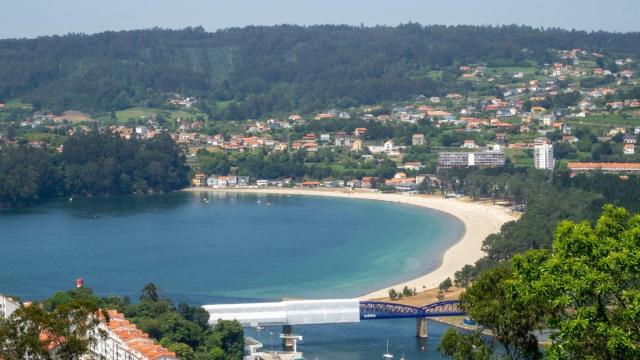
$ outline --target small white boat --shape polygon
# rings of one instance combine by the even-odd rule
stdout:
[[[258,331],[261,331],[265,329],[265,327],[261,326],[257,326],[254,328]]]
[[[390,353],[389,352],[389,342],[387,339],[386,346],[387,348],[386,353],[382,354],[383,358],[388,359],[392,359],[394,356]]]

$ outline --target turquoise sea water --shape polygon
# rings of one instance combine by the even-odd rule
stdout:
[[[19,296],[25,299],[38,299],[74,286],[75,278],[80,277],[98,294],[136,297],[143,284],[154,282],[173,300],[197,304],[275,300],[283,298],[338,298],[355,296],[417,276],[436,268],[444,251],[458,239],[464,230],[462,223],[449,215],[416,207],[373,201],[297,196],[220,193],[174,193],[156,196],[95,198],[56,201],[34,207],[0,212],[0,292]],[[433,344],[418,343],[414,336],[415,322],[410,320],[367,322],[355,325],[306,327],[295,330],[306,336],[301,348],[310,359],[377,359],[386,338],[409,359],[435,357]],[[436,341],[442,326],[432,325],[430,342]],[[269,343],[268,331],[255,336]]]

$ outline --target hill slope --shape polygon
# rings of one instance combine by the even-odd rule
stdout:
[[[552,60],[549,50],[579,48],[621,55],[640,52],[640,37],[638,33],[621,34],[600,32],[594,33],[558,30],[542,30],[525,27],[421,26],[416,23],[396,27],[300,26],[281,26],[236,28],[207,33],[201,28],[174,30],[157,29],[102,33],[89,36],[80,34],[16,40],[0,40],[0,99],[18,98],[57,111],[71,108],[93,112],[117,110],[133,106],[160,106],[170,91],[206,99],[205,110],[229,117],[255,117],[274,112],[296,110],[309,111],[328,106],[348,106],[385,100],[406,99],[418,94],[441,95],[452,90],[464,90],[472,85],[457,82],[457,64],[485,62],[495,65],[514,66],[527,62],[545,63]],[[224,112],[215,108],[216,102],[233,100]],[[431,70],[444,70],[442,79],[428,76]]]

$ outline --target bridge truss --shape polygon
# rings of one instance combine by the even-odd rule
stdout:
[[[447,301],[443,301],[427,305],[422,307],[418,307],[394,303],[371,301],[360,301],[360,320],[387,319],[410,318],[428,318],[437,317],[460,316],[466,314],[460,307],[460,301],[456,300],[451,300]]]

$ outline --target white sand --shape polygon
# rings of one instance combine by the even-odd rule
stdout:
[[[504,207],[488,204],[455,199],[446,199],[441,197],[427,196],[412,196],[397,194],[387,194],[366,191],[330,190],[315,190],[295,188],[263,188],[237,189],[190,188],[186,190],[191,192],[210,191],[219,192],[223,191],[274,194],[322,196],[385,201],[413,205],[441,211],[454,216],[462,221],[465,226],[465,231],[461,239],[446,251],[443,256],[441,265],[435,270],[420,277],[366,294],[360,297],[361,300],[380,298],[388,296],[388,291],[392,288],[400,290],[406,286],[419,290],[435,288],[448,277],[453,278],[454,273],[459,270],[465,265],[472,264],[485,254],[481,249],[483,241],[488,235],[498,232],[503,223],[517,219],[517,215]]]

